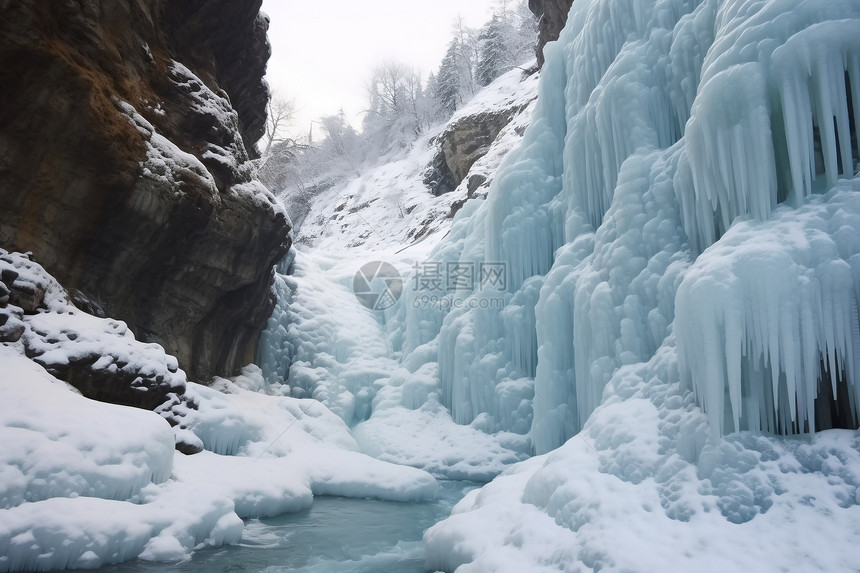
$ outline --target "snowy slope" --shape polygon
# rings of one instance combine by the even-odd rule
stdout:
[[[460,119],[485,113],[519,109],[528,106],[536,97],[538,74],[525,77],[520,69],[514,69],[496,80],[477,94],[446,123],[429,130],[407,152],[366,170],[362,174],[334,187],[314,200],[308,217],[295,238],[297,243],[321,251],[359,248],[367,251],[384,250],[396,245],[398,249],[424,239],[429,235],[447,232],[452,206],[462,204],[468,196],[467,181],[473,175],[482,175],[490,181],[502,159],[519,141],[531,115],[531,107],[518,115],[499,135],[486,154],[478,160],[462,183],[452,192],[434,198],[424,183],[424,174],[437,151],[434,139]]]
[[[529,446],[523,433],[493,432],[479,421],[470,426],[455,423],[441,401],[435,364],[417,368],[404,361],[397,332],[398,313],[410,296],[420,295],[408,278],[414,267],[429,261],[429,251],[457,225],[450,216],[453,205],[464,214],[483,202],[480,190],[466,206],[468,176],[479,174],[491,181],[501,161],[520,141],[534,106],[537,76],[523,78],[521,70],[514,70],[489,85],[451,119],[448,126],[464,117],[495,111],[526,108],[505,127],[486,153],[472,167],[465,181],[453,192],[435,197],[423,182],[424,173],[436,153],[433,138],[447,128],[442,125],[400,157],[373,168],[318,197],[297,236],[294,258],[284,263],[275,282],[279,303],[261,339],[260,364],[266,379],[278,393],[317,399],[347,422],[363,451],[383,460],[415,466],[444,478],[489,480],[511,464],[526,458]],[[390,263],[401,275],[402,300],[392,308],[376,311],[366,308],[353,294],[353,280],[360,268],[375,261]]]

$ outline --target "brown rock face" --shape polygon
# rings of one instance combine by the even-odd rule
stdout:
[[[561,31],[565,26],[568,14],[574,0],[529,0],[529,8],[536,16],[540,18],[538,42],[536,49],[536,54],[539,67],[544,63],[543,49],[546,44],[551,41],[557,40]]]
[[[454,190],[464,179],[475,162],[486,154],[490,146],[501,131],[521,109],[515,108],[466,116],[450,125],[438,138],[439,150],[425,176],[425,182],[437,196]]]
[[[204,381],[216,374],[229,375],[253,358],[257,335],[271,310],[270,289],[273,265],[289,248],[287,217],[253,176],[248,151],[262,133],[268,90],[262,78],[270,51],[266,38],[267,21],[258,15],[261,0],[14,0],[0,1],[0,246],[30,252],[66,286],[82,292],[78,302],[125,321],[140,340],[157,342],[178,359],[191,378]]]

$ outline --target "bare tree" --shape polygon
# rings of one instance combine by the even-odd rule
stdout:
[[[420,74],[413,69],[397,62],[386,62],[375,68],[368,86],[369,104],[363,123],[363,135],[368,141],[372,151],[383,154],[393,149],[406,147],[421,133],[424,127],[422,119],[422,100],[424,96]]]
[[[275,95],[269,101],[267,108],[267,118],[263,149],[262,153],[264,158],[269,153],[275,144],[291,141],[287,134],[287,132],[293,121],[296,111],[295,101]]]

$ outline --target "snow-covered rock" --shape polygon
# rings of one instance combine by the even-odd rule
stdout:
[[[269,90],[263,78],[270,50],[265,34],[269,24],[256,0],[196,0],[180,3],[158,0],[144,4],[127,0],[93,2],[45,12],[38,0],[23,0],[8,7],[0,24],[0,56],[9,63],[3,83],[5,118],[0,127],[4,147],[0,183],[0,248],[30,252],[69,288],[77,290],[112,317],[123,320],[139,338],[162,344],[194,379],[204,383],[215,374],[234,375],[253,355],[258,332],[270,312],[271,268],[287,249],[289,225],[283,208],[254,177],[254,144],[263,134]]]
[[[436,495],[438,484],[428,473],[363,455],[345,423],[319,401],[272,395],[258,368],[249,365],[235,381],[218,378],[210,388],[187,381],[175,358],[166,354],[159,345],[139,343],[121,321],[93,316],[77,308],[59,283],[26,255],[0,251],[0,283],[5,287],[0,316],[7,317],[2,326],[20,325],[20,336],[0,341],[0,440],[5,445],[0,452],[0,571],[88,568],[133,559],[175,561],[187,559],[197,547],[238,542],[244,527],[240,517],[272,515],[309,507],[314,495],[335,495],[403,501],[425,500]]]

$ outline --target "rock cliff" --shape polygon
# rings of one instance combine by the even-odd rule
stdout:
[[[540,18],[538,42],[536,48],[536,54],[539,66],[542,66],[544,62],[543,49],[546,44],[551,41],[557,40],[561,31],[566,23],[568,14],[574,0],[529,0],[529,8],[536,16]]]
[[[461,109],[457,111],[444,128],[433,140],[437,151],[424,173],[424,184],[437,196],[453,191],[466,179],[475,163],[486,155],[502,130],[524,111],[536,97],[536,82],[539,74],[525,73],[516,68],[498,79]],[[487,173],[477,177],[469,177],[468,188],[469,198],[487,179]]]
[[[473,164],[484,155],[501,131],[522,108],[517,107],[513,109],[480,113],[464,117],[450,124],[437,139],[439,149],[425,177],[425,182],[437,196],[452,191],[463,181]]]
[[[140,340],[160,343],[194,379],[205,381],[215,374],[231,374],[252,359],[258,333],[269,313],[272,266],[289,247],[287,217],[268,192],[255,179],[250,159],[255,153],[253,143],[262,134],[268,90],[262,78],[270,50],[266,39],[267,19],[259,14],[261,0],[66,0],[54,2],[0,0],[0,231],[0,246],[29,252],[75,294],[76,303],[87,311],[123,319]]]

